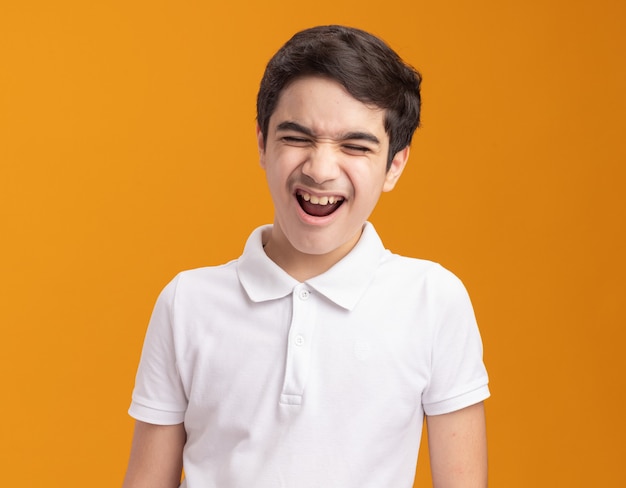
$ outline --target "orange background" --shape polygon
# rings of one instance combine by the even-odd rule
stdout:
[[[424,74],[423,126],[416,135],[409,166],[395,192],[384,196],[372,219],[388,247],[400,253],[437,260],[463,278],[472,296],[483,335],[493,397],[487,402],[492,487],[618,486],[623,480],[625,338],[625,144],[626,122],[625,4],[621,0],[437,1],[364,1],[322,0],[314,3],[177,1],[27,1],[4,1],[0,6],[0,346],[1,396],[0,458],[3,486],[111,487],[122,483],[133,423],[126,414],[145,327],[158,290],[181,269],[225,262],[239,255],[251,229],[272,219],[271,205],[256,154],[254,128],[256,90],[267,58],[296,30],[322,23],[347,23],[379,34]],[[430,487],[425,456],[418,469],[418,486]]]

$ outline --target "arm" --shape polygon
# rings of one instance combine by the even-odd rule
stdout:
[[[484,407],[482,402],[448,414],[428,416],[427,421],[428,441],[432,475],[434,488],[487,488],[487,446]]]
[[[182,456],[183,448],[186,438],[184,424],[170,425],[157,425],[136,421],[129,463],[124,481],[123,488],[179,488],[182,470]]]

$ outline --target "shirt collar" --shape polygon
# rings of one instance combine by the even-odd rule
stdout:
[[[388,253],[371,223],[366,222],[361,237],[351,252],[326,272],[310,279],[305,282],[316,291],[343,308],[350,310],[354,308],[374,277],[374,273],[384,255]],[[240,281],[251,301],[258,302],[281,298],[290,294],[299,282],[289,275],[266,255],[263,249],[263,234],[271,229],[270,224],[258,228],[251,234],[245,246],[244,251],[237,264],[237,270]]]

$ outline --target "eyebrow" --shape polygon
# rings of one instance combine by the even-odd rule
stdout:
[[[290,121],[286,121],[277,125],[276,131],[295,131],[314,138],[316,137],[315,133],[311,129],[296,122]],[[342,140],[363,140],[380,145],[380,140],[374,135],[368,132],[362,131],[353,131],[341,135],[339,139]]]

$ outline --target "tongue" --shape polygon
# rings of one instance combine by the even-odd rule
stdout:
[[[302,208],[307,214],[318,217],[322,217],[327,216],[334,212],[337,209],[341,202],[339,202],[332,204],[322,205],[316,204],[312,204],[300,198],[299,197],[299,201]]]

